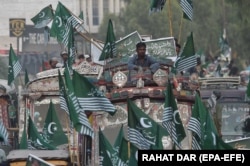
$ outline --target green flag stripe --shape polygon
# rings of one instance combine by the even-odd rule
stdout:
[[[175,143],[177,145],[179,145],[179,143],[177,139],[176,127],[174,122],[173,121],[173,112],[171,107],[166,107],[168,108],[164,108],[163,116],[163,120],[162,123],[163,127],[167,129],[168,133],[170,134],[172,139]]]
[[[178,68],[177,66],[178,71],[182,71],[188,69],[197,65],[196,57],[195,55],[193,56],[181,59],[178,63]]]
[[[92,97],[84,98],[78,97],[79,102],[81,106],[84,110],[93,111],[99,111],[101,110],[109,112],[114,112],[115,110],[115,109],[114,105],[110,103],[110,102],[107,98],[97,97]]]
[[[200,123],[196,118],[192,117],[191,117],[189,122],[188,129],[189,130],[190,130],[197,134],[200,139],[201,139],[201,126],[200,128],[201,124]]]
[[[180,2],[180,6],[181,6],[183,11],[192,22],[193,16],[193,8],[191,4],[189,4],[193,2],[190,2],[190,3],[186,0],[181,0]]]
[[[192,149],[195,150],[201,150],[201,148],[200,144],[195,136],[194,138],[193,136],[192,141]]]
[[[28,149],[32,150],[36,150],[37,148],[32,145],[32,140],[30,139],[27,140],[28,145]]]
[[[151,144],[152,145],[155,145],[155,142],[152,142],[146,139],[141,132],[133,128],[129,127],[128,126],[129,141],[139,147],[143,150],[144,149],[150,149]]]
[[[69,111],[67,110],[69,110],[65,99],[64,96],[60,96],[60,106],[62,110],[63,108],[64,112],[65,110],[68,115],[69,113]]]

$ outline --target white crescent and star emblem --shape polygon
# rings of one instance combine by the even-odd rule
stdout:
[[[41,147],[42,145],[42,144],[38,138],[37,137],[36,141]]]
[[[39,15],[39,18],[43,18],[45,16],[45,12],[41,12]]]
[[[56,23],[58,23],[58,27],[61,27],[62,25],[62,21],[61,17],[57,16],[56,17]]]
[[[48,133],[50,134],[54,134],[54,130],[55,132],[57,130],[56,126],[52,126],[57,124],[55,122],[51,122],[50,124],[49,122],[48,129]]]
[[[143,128],[148,128],[152,127],[152,124],[149,120],[148,123],[145,123],[145,120],[148,118],[140,118],[140,124],[141,124]]]
[[[177,121],[176,118],[176,114],[180,113],[177,111],[179,110],[175,110],[173,114],[173,119],[175,124],[179,124],[181,123]]]

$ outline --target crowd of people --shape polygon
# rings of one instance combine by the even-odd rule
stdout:
[[[64,52],[61,52],[60,57],[61,55],[61,60],[60,60],[56,57],[52,57],[49,61],[50,69],[61,68],[66,66],[67,64],[68,59],[69,57],[67,52],[66,51],[62,51]],[[91,61],[92,61],[90,56],[88,55],[81,54],[79,55],[78,55],[76,59],[74,61],[73,66],[77,66],[83,62],[84,61],[88,61],[86,62],[91,63]]]
[[[239,70],[237,66],[236,67],[233,60],[226,60],[228,61],[223,60],[223,64],[219,56],[214,60],[206,58],[206,65],[205,63],[201,61],[201,57],[197,57],[197,65],[188,69],[185,71],[180,71],[178,72],[182,75],[187,74],[185,75],[190,75],[195,74],[199,77],[215,76],[216,77],[231,76],[235,76],[239,75]],[[130,56],[128,62],[127,66],[129,71],[129,79],[131,82],[131,78],[139,73],[149,74],[153,75],[161,66],[160,64],[154,57],[147,54],[147,48],[146,43],[142,41],[136,44],[136,52],[134,55]],[[57,57],[52,57],[49,61],[50,69],[52,69],[64,67],[67,65],[67,61],[69,57],[67,52],[64,51],[60,53],[61,59],[59,61]],[[77,57],[74,61],[73,66],[76,66],[80,64],[84,61],[88,61],[87,62],[92,64],[91,56],[87,55],[81,54],[77,56]],[[177,57],[180,56],[181,46],[180,44],[179,44],[177,39],[175,39],[176,53]]]
[[[197,57],[197,61],[196,66],[194,66],[190,68],[185,71],[180,71],[178,72],[182,75],[197,75],[197,77],[207,77],[211,76],[213,77],[234,76],[239,76],[239,70],[237,66],[235,65],[234,60],[228,59],[221,59],[219,55],[217,58],[211,59],[206,58],[206,60],[201,61],[201,57]],[[128,63],[129,77],[132,78],[134,74],[135,75],[141,72],[145,74],[149,73],[154,74],[161,66],[158,61],[151,56],[147,54],[145,42],[139,42],[136,46],[136,53],[129,58]],[[180,56],[181,47],[180,43],[179,45],[177,38],[175,41],[176,51],[177,57]]]

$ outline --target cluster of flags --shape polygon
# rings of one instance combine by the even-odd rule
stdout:
[[[105,111],[114,114],[116,109],[112,103],[105,96],[105,94],[96,87],[85,77],[81,75],[71,68],[74,59],[76,54],[74,43],[74,30],[83,24],[83,21],[71,13],[63,4],[59,2],[54,14],[51,4],[41,10],[36,16],[31,19],[34,23],[36,28],[42,28],[47,26],[52,22],[50,30],[50,34],[67,47],[69,52],[69,58],[68,65],[65,69],[63,75],[58,70],[58,77],[60,93],[60,106],[68,115],[73,128],[81,134],[93,137],[94,133],[92,128],[86,115],[86,111]],[[128,121],[128,140],[124,137],[122,125],[114,145],[112,146],[99,128],[99,147],[100,165],[136,165],[137,161],[137,153],[138,149],[164,149],[163,138],[171,138],[172,144],[171,149],[182,149],[181,141],[186,137],[186,134],[180,116],[176,101],[172,91],[173,87],[169,79],[165,94],[165,98],[162,125],[159,124],[152,119],[131,100],[127,99]],[[56,149],[57,146],[68,143],[68,139],[63,131],[56,113],[52,101],[50,104],[43,128],[43,135],[38,132],[31,117],[29,115],[27,126],[25,124],[20,145],[20,149]],[[196,93],[195,102],[190,120],[188,125],[188,129],[192,134],[192,144],[190,148],[195,150],[212,149],[233,149],[229,145],[224,142],[219,136],[210,113],[203,104],[200,97]],[[193,39],[192,33],[188,37],[183,49],[173,66],[180,72],[196,65],[196,58]],[[99,60],[103,60],[114,57],[116,53],[115,43],[116,39],[114,33],[112,21],[109,19],[106,41]],[[10,47],[9,58],[9,64],[8,85],[12,84],[14,80],[21,71],[21,66],[15,53],[11,45]],[[180,0],[180,5],[183,11],[183,17],[191,21],[193,18],[193,6],[191,0]],[[166,0],[151,0],[150,11],[154,12],[162,10]],[[8,134],[4,127],[0,122],[0,139],[7,142]],[[25,83],[29,82],[28,76],[25,76]],[[250,96],[250,90],[247,90],[247,95]]]
[[[123,129],[123,125],[122,125],[116,138],[115,142],[113,146],[111,144],[105,136],[103,132],[99,129],[98,138],[99,136],[99,165],[104,165],[123,166],[136,166],[137,164],[137,157],[138,149],[134,144],[130,142],[125,138]]]
[[[75,15],[60,2],[58,2],[55,12],[54,12],[52,7],[51,5],[47,6],[44,8],[36,15],[31,19],[34,24],[36,28],[42,28],[47,27],[45,28],[50,30],[49,31],[50,36],[55,37],[59,43],[62,43],[68,51],[69,58],[68,61],[68,66],[71,67],[74,61],[76,54],[76,49],[74,41],[74,32],[80,29],[84,29],[82,28],[84,21],[80,18]]]
[[[179,0],[180,6],[183,12],[183,18],[188,20],[191,21],[193,20],[193,5],[192,0]],[[154,12],[158,12],[162,11],[163,8],[166,2],[166,0],[151,0],[150,3],[150,10],[149,8],[150,13]]]
[[[105,96],[102,91],[101,91],[96,87],[86,78],[75,71],[70,69],[66,67],[62,76],[59,69],[58,71],[58,75],[60,94],[60,105],[62,109],[66,112],[70,120],[70,126],[80,134],[87,135],[93,138],[94,134],[93,130],[86,115],[86,111],[105,111],[114,114],[116,110],[114,106]],[[54,105],[51,101],[50,104],[47,115],[45,120],[42,134],[39,133],[30,116],[28,118],[27,128],[26,123],[23,131],[22,138],[20,144],[20,149],[49,149],[51,150],[56,149],[57,146],[68,143],[68,140],[63,130],[55,111]],[[70,71],[72,74],[72,80],[71,77]]]
[[[182,150],[183,148],[182,142],[186,135],[180,116],[179,112],[173,92],[173,87],[169,79],[167,88],[165,92],[165,101],[163,114],[162,125],[156,122],[152,119],[131,100],[127,98],[128,122],[128,141],[124,137],[122,125],[113,147],[109,142],[101,130],[99,128],[99,159],[100,165],[132,165],[136,165],[137,161],[136,154],[138,150],[161,149],[166,149],[164,143],[164,139],[168,138],[167,149],[177,149]],[[202,102],[198,94],[195,97],[195,102],[187,129],[192,133],[192,143],[189,149],[198,150],[230,150],[234,149],[230,145],[225,143],[219,136],[215,125],[209,111],[207,109]]]
[[[42,149],[55,150],[59,145],[66,144],[68,143],[68,139],[63,130],[57,115],[55,111],[54,105],[51,100],[50,103],[44,125],[42,130],[43,130],[42,134],[40,134],[31,117],[29,115],[28,118],[28,124],[24,123],[24,128],[21,139],[19,149]]]

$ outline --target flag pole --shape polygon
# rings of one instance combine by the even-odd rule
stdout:
[[[183,22],[183,17],[181,17],[181,20],[179,30],[178,43],[180,43],[181,35],[182,28]]]
[[[85,35],[80,31],[77,31],[79,34],[90,42],[91,42],[91,39]],[[71,14],[77,18],[79,17],[77,16],[73,13],[65,6],[64,6]],[[87,33],[88,34],[91,36],[91,34],[81,25],[84,23],[80,24],[82,27]],[[94,43],[93,43],[95,46],[101,50],[103,49],[101,48],[97,45]]]
[[[76,148],[75,149],[74,154],[76,155],[77,165],[79,166],[80,165],[79,156],[78,142],[77,139],[78,141],[77,137],[77,133],[75,129],[74,130],[74,144]]]
[[[169,10],[168,10],[169,24],[170,32],[170,36],[173,36],[172,24],[172,20],[171,9],[171,0],[168,0],[168,6]]]
[[[68,141],[68,147],[70,155],[70,161],[73,162],[72,155],[70,147],[71,146],[70,137],[69,123],[67,116],[66,114],[65,117],[67,131]]]

